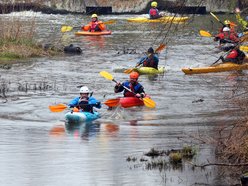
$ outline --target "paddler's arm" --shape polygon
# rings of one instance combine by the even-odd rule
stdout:
[[[137,63],[135,67],[137,67],[144,63],[147,58],[146,56],[144,57],[142,57],[138,63]]]
[[[89,104],[94,106],[95,107],[100,109],[101,107],[101,102],[92,97],[90,97],[88,101],[89,101]]]

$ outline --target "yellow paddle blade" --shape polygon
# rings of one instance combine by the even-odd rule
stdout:
[[[53,112],[61,112],[67,108],[67,105],[62,104],[58,104],[58,105],[49,106],[50,111]]]
[[[211,12],[210,13],[216,20],[220,22],[220,21],[216,15]]]
[[[71,26],[62,26],[61,28],[61,32],[62,32],[65,33],[63,32],[68,32],[72,30],[74,28]]]
[[[104,24],[112,24],[116,23],[116,20],[110,20],[108,21],[102,23]]]
[[[117,99],[110,99],[104,102],[104,104],[110,107],[115,107],[119,105],[120,98],[115,98]]]
[[[148,98],[143,98],[144,105],[147,107],[151,108],[155,108],[156,104],[152,99]]]
[[[113,80],[113,76],[109,73],[105,71],[101,71],[100,74],[102,76],[107,79],[112,81]]]
[[[124,73],[128,74],[132,72],[134,69],[135,68],[132,68],[124,70]]]
[[[245,51],[243,52],[248,52],[248,46],[240,46],[240,50]]]
[[[212,35],[208,32],[203,30],[199,30],[201,31],[199,32],[201,36],[206,37],[212,37]]]
[[[160,44],[159,46],[155,51],[155,53],[160,53],[165,47],[166,49],[166,45],[164,44]]]

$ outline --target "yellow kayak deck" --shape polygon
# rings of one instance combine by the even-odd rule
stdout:
[[[190,17],[178,17],[168,16],[164,16],[166,17],[162,17],[157,19],[151,19],[144,17],[128,18],[127,21],[130,22],[145,23],[182,23],[186,22],[189,18]]]
[[[241,65],[230,62],[225,62],[227,63],[216,64],[218,65],[206,67],[192,68],[183,68],[182,71],[186,74],[193,74],[210,73],[223,72],[227,71],[242,70],[247,70],[248,68],[248,63],[241,64]]]

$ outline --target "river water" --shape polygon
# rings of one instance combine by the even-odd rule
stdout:
[[[185,185],[226,185],[239,182],[230,178],[220,176],[222,168],[214,167],[208,167],[203,170],[198,168],[193,169],[186,160],[180,168],[156,169],[146,170],[146,162],[140,161],[141,157],[151,162],[144,154],[152,148],[163,150],[179,149],[187,145],[193,145],[197,150],[197,154],[192,161],[197,164],[202,164],[215,161],[213,146],[201,141],[210,142],[215,133],[221,125],[235,120],[239,113],[239,108],[230,101],[233,91],[240,87],[247,78],[247,73],[238,74],[234,72],[186,76],[180,69],[186,67],[208,66],[216,60],[220,54],[215,53],[214,43],[211,38],[201,38],[197,32],[201,29],[209,30],[213,33],[220,25],[209,16],[195,16],[190,19],[189,23],[180,25],[142,24],[128,23],[125,19],[135,15],[102,16],[103,22],[115,18],[118,23],[107,26],[114,34],[100,37],[77,37],[71,32],[61,34],[60,29],[61,25],[66,24],[74,26],[81,26],[82,22],[87,23],[90,18],[82,15],[48,15],[31,12],[22,12],[0,16],[7,19],[17,17],[26,21],[35,20],[37,28],[37,39],[44,44],[65,46],[71,44],[78,46],[84,51],[81,55],[65,55],[41,58],[13,64],[8,69],[0,68],[1,93],[0,112],[1,127],[0,134],[0,185],[44,185],[48,186],[69,185],[165,185],[173,186]],[[132,67],[150,46],[156,47],[162,42],[166,43],[168,48],[160,54],[160,65],[166,65],[167,73],[156,76],[141,75],[139,79],[146,91],[157,104],[156,109],[138,108],[108,110],[105,105],[98,111],[102,114],[100,119],[90,124],[83,124],[79,127],[70,129],[65,127],[64,118],[66,111],[54,113],[49,110],[47,106],[62,103],[67,104],[70,100],[79,95],[79,85],[87,85],[94,93],[94,97],[103,102],[121,95],[113,92],[114,83],[100,76],[99,72],[104,70],[112,74],[116,80],[121,81],[128,79],[128,75],[115,69]],[[128,157],[137,158],[137,161],[127,161]]]

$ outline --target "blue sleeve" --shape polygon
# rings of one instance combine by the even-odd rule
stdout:
[[[154,59],[158,64],[159,60],[159,59],[157,55],[154,55]]]
[[[78,97],[74,99],[67,105],[70,107],[74,107],[78,105],[79,97]]]
[[[101,102],[97,100],[93,97],[90,97],[89,100],[89,104],[91,104],[95,107],[100,109],[101,107]]]

